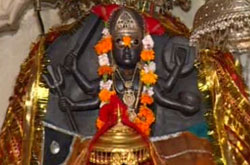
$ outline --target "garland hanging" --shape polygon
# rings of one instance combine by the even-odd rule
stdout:
[[[143,45],[143,49],[140,55],[141,59],[142,66],[143,66],[140,72],[140,80],[144,86],[143,89],[140,100],[141,105],[139,109],[139,112],[133,122],[136,124],[136,125],[144,134],[149,135],[150,131],[150,126],[155,120],[154,114],[151,109],[147,106],[153,104],[154,100],[152,96],[154,94],[152,85],[154,85],[157,81],[158,76],[155,73],[156,65],[153,61],[155,57],[155,53],[153,49],[154,43],[152,38],[148,33],[142,41]],[[102,77],[102,79],[100,82],[100,87],[99,98],[101,102],[101,107],[109,102],[112,95],[117,95],[113,87],[112,75],[114,74],[114,68],[111,64],[109,60],[108,54],[112,49],[112,37],[107,27],[105,27],[102,33],[103,35],[101,39],[95,46],[95,50],[98,57],[99,62],[98,75]],[[124,36],[122,40],[122,45],[130,47],[132,40],[130,36]],[[97,120],[97,129],[101,129],[104,123],[99,117]],[[104,113],[101,114],[104,115]]]

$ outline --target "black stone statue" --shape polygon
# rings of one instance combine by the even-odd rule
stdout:
[[[48,56],[51,62],[51,68],[58,68],[62,71],[63,84],[60,88],[62,92],[59,96],[55,89],[51,89],[48,110],[45,121],[64,129],[78,133],[85,136],[90,136],[94,134],[96,130],[95,122],[98,115],[98,111],[100,103],[98,96],[100,79],[97,74],[98,60],[93,48],[100,38],[103,25],[99,18],[91,14],[74,34],[61,36],[48,48]],[[193,66],[195,56],[193,48],[188,46],[188,40],[182,37],[170,37],[166,34],[161,36],[153,36],[155,44],[154,49],[156,53],[156,73],[159,77],[157,83],[154,87],[154,98],[155,102],[152,107],[156,117],[156,121],[153,127],[152,135],[157,136],[165,135],[172,132],[181,131],[193,125],[203,121],[203,117],[204,109],[201,103],[200,94],[197,88],[196,77],[196,72]],[[138,65],[140,58],[140,53],[142,50],[142,41],[144,34],[144,26],[142,17],[135,11],[128,9],[124,9],[116,11],[110,20],[110,31],[113,38],[113,55],[117,71],[114,76],[114,84],[116,91],[121,98],[126,88],[123,81],[132,81],[132,88],[136,93],[140,91],[138,86],[140,79]],[[117,20],[123,10],[127,10],[137,22],[139,28],[130,33],[132,40],[132,47],[127,47],[119,44],[125,32],[119,32],[114,28]],[[70,122],[74,123],[79,131],[72,129]]]

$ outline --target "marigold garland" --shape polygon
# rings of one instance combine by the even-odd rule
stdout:
[[[137,118],[135,119],[135,123],[141,130],[144,134],[149,135],[150,131],[150,127],[153,122],[155,121],[155,117],[153,113],[149,108],[145,106],[141,106],[138,115],[137,113]]]
[[[154,85],[157,81],[158,76],[152,72],[150,72],[146,73],[143,69],[141,72],[141,80],[144,84],[149,85]]]
[[[110,36],[106,36],[108,37],[105,37],[98,42],[95,46],[95,50],[98,56],[99,55],[105,54],[111,51],[112,49],[112,37]]]
[[[142,94],[142,95],[140,99],[141,104],[146,105],[151,105],[154,101],[154,99],[147,94]]]
[[[113,71],[112,67],[105,65],[98,68],[98,75],[101,76],[108,75],[112,75]]]
[[[154,100],[152,97],[153,93],[154,93],[151,86],[155,84],[157,81],[158,76],[154,73],[156,68],[155,63],[151,60],[155,60],[155,53],[153,49],[154,44],[152,39],[150,35],[146,35],[142,41],[144,49],[142,51],[140,55],[141,56],[141,60],[143,67],[141,70],[140,75],[141,76],[140,81],[145,85],[145,89],[144,89],[140,98],[140,102],[141,104],[139,112],[133,122],[145,135],[149,135],[151,130],[150,128],[151,124],[155,121],[155,117],[153,112],[146,106],[153,104]],[[109,103],[111,96],[116,94],[116,92],[112,90],[113,80],[112,82],[111,76],[113,72],[112,66],[108,66],[110,65],[108,54],[112,49],[112,37],[109,32],[108,28],[104,28],[103,32],[103,36],[101,40],[94,46],[97,56],[98,55],[99,62],[98,75],[102,77],[102,79],[100,83],[100,87],[99,98],[101,102],[101,106],[107,103]],[[132,40],[130,36],[125,36],[122,38],[123,46],[131,47]],[[100,119],[100,113],[99,117],[96,122],[96,125],[99,130],[102,128],[105,122]]]
[[[150,61],[155,59],[155,54],[154,56],[155,53],[152,49],[150,50],[143,50],[140,55],[140,56],[142,60],[148,62],[146,61]]]
[[[116,94],[116,92],[114,91],[110,91],[106,89],[102,89],[104,90],[101,90],[99,94],[99,99],[103,102],[107,102],[105,103],[109,102],[111,96]]]
[[[140,129],[142,133],[148,136],[150,135],[151,127],[150,129],[150,125],[149,127],[146,123],[145,125],[143,122],[142,123],[140,119],[136,118],[135,121],[136,126]]]

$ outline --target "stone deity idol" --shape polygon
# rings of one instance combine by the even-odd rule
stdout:
[[[136,12],[130,9],[124,8],[114,13],[110,21],[109,29],[112,37],[113,50],[108,58],[112,59],[114,69],[113,82],[113,87],[116,92],[128,107],[130,111],[131,118],[134,118],[138,112],[138,100],[141,95],[142,89],[142,85],[140,82],[140,71],[142,66],[140,57],[143,47],[142,41],[144,36],[145,28],[143,18]],[[187,56],[185,50],[181,48],[177,49],[175,59],[176,63],[171,73],[166,79],[167,79],[164,84],[164,91],[161,91],[162,86],[160,83],[156,85],[153,91],[155,102],[161,106],[165,107],[169,107],[186,115],[191,115],[199,111],[200,101],[199,103],[199,98],[191,93],[186,93],[180,96],[179,98],[175,99],[162,95],[173,86],[177,79],[181,70],[182,70]],[[91,82],[87,80],[86,76],[81,73],[78,68],[82,66],[77,66],[77,56],[73,54],[66,57],[64,66],[73,76],[80,88],[86,93],[90,93],[95,96],[93,99],[76,102],[70,100],[70,98],[64,97],[60,98],[59,105],[62,111],[69,107],[73,111],[81,111],[94,109],[98,109],[100,104],[99,99],[97,96],[99,91],[99,86],[100,82],[98,81]],[[123,39],[125,37],[130,37],[131,41],[131,45],[125,45]],[[160,78],[160,82],[165,80]],[[180,98],[184,96],[186,99]]]
[[[36,48],[46,54],[46,59],[49,63],[41,66],[46,66],[46,70],[42,76],[42,82],[47,84],[42,88],[49,88],[47,99],[41,99],[39,103],[47,104],[38,108],[43,108],[45,117],[39,123],[37,118],[35,124],[43,123],[38,127],[41,134],[34,134],[36,140],[43,139],[43,151],[36,147],[32,160],[40,153],[44,164],[61,164],[70,156],[77,137],[83,140],[91,137],[107,123],[108,117],[104,119],[101,111],[104,106],[108,105],[112,96],[117,96],[127,109],[129,122],[134,123],[140,131],[154,142],[168,139],[168,134],[177,133],[176,137],[181,142],[190,140],[194,143],[200,143],[200,139],[192,135],[181,132],[197,129],[204,124],[203,116],[205,109],[201,103],[200,94],[197,88],[196,71],[193,66],[195,57],[193,48],[189,47],[187,38],[179,36],[170,36],[159,20],[140,13],[133,9],[114,5],[106,6],[98,5],[92,9],[92,13],[76,26],[70,28],[73,33],[67,33],[63,27],[59,30],[61,35],[55,32],[50,33],[49,37],[43,40],[45,49],[40,49],[42,42]],[[194,150],[204,151],[210,157],[209,150],[201,145],[194,145],[202,147]],[[169,154],[163,149],[161,154],[168,159]],[[185,144],[181,150],[190,149]],[[159,143],[159,147],[165,146]],[[172,152],[178,154],[179,151]],[[39,112],[38,117],[42,116]],[[169,149],[172,147],[163,147]]]
[[[56,127],[85,136],[92,136],[96,131],[96,123],[98,126],[98,109],[107,103],[99,97],[105,88],[106,92],[103,96],[109,97],[113,91],[121,99],[128,109],[130,121],[134,122],[140,112],[142,97],[146,92],[151,97],[153,104],[148,105],[154,114],[155,120],[151,128],[151,135],[156,136],[163,136],[173,132],[186,130],[194,125],[202,122],[204,110],[201,104],[200,95],[197,88],[196,79],[196,73],[193,67],[194,51],[188,46],[188,42],[185,38],[179,37],[171,38],[166,35],[152,35],[153,39],[149,34],[145,19],[137,12],[132,9],[126,8],[119,8],[113,12],[105,26],[109,27],[103,29],[97,17],[92,15],[86,20],[86,26],[81,29],[82,33],[78,39],[72,39],[73,43],[77,43],[75,48],[71,48],[62,54],[68,53],[62,61],[60,56],[64,49],[62,45],[67,38],[62,39],[62,41],[58,40],[53,49],[49,49],[49,57],[51,61],[51,67],[47,70],[53,70],[52,67],[57,68],[59,75],[64,81],[63,95],[58,95],[55,89],[51,89],[51,93],[48,106],[48,111],[46,115],[46,122],[49,127]],[[98,55],[98,50],[95,50],[100,41],[100,32],[102,32],[104,41],[108,36],[112,36],[111,44],[113,48],[108,52],[103,52]],[[157,82],[152,85],[148,85],[141,81],[142,71],[147,69],[153,72],[157,77]],[[147,47],[155,53],[154,61],[143,62],[142,53]],[[48,131],[47,137],[49,144],[59,138]],[[99,73],[103,66],[109,67],[110,71],[107,75]],[[103,49],[111,46],[108,43]],[[59,51],[54,48],[61,47]],[[147,68],[145,64],[150,64]],[[99,66],[96,64],[99,60]]]

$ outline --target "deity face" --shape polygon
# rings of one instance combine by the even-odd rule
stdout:
[[[132,69],[136,67],[137,62],[141,61],[140,60],[140,54],[142,50],[142,37],[139,33],[137,34],[129,35],[129,36],[131,39],[131,46],[126,46],[123,44],[123,40],[124,34],[117,34],[114,36],[113,37],[113,53],[114,59],[117,65],[122,68],[125,69]]]
[[[113,38],[113,56],[116,63],[119,67],[126,69],[132,69],[136,67],[137,62],[141,61],[140,60],[140,54],[142,50],[142,41],[144,29],[144,23],[143,19],[140,14],[135,11],[131,9],[127,8],[124,7],[119,10],[116,11],[112,16],[109,23],[110,23],[110,31]],[[131,41],[131,42],[130,46],[126,46],[123,41],[123,37],[130,37]]]

